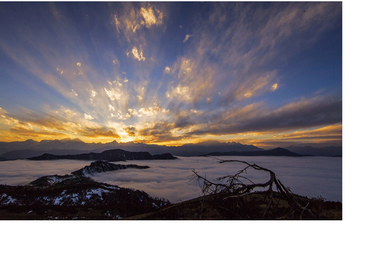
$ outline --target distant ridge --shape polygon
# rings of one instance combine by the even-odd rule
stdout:
[[[253,151],[247,152],[249,151],[241,152],[217,152],[206,154],[209,156],[285,156],[300,157],[305,156],[300,154],[295,153],[283,148],[275,148],[275,149],[260,151]]]
[[[104,143],[85,143],[79,139],[43,140],[38,142],[30,139],[25,141],[11,142],[0,142],[0,156],[8,160],[19,159],[24,159],[39,156],[46,153],[56,155],[67,155],[89,153],[100,153],[107,150],[116,149],[120,149],[132,152],[148,152],[151,154],[162,154],[169,153],[175,156],[202,156],[210,153],[223,152],[243,152],[266,151],[266,150],[253,145],[248,145],[235,142],[230,142],[208,141],[190,144],[186,144],[179,146],[169,146],[131,142],[123,143],[114,142]],[[295,146],[281,147],[292,152],[303,155],[326,156],[342,156],[342,146],[336,146],[318,147],[314,144],[315,147],[311,146]]]
[[[304,146],[289,146],[285,148],[293,152],[301,154],[306,154],[316,156],[323,156],[338,157],[342,157],[342,147],[340,146],[332,146],[322,147],[316,148],[318,147]]]
[[[166,154],[156,155],[152,156],[149,152],[131,152],[120,149],[113,149],[111,150],[107,150],[100,153],[88,153],[69,155],[55,155],[46,153],[40,156],[27,158],[27,159],[32,160],[53,160],[66,159],[79,160],[108,161],[113,162],[117,161],[136,160],[148,160],[165,159],[169,160],[170,159],[178,159],[170,154]]]

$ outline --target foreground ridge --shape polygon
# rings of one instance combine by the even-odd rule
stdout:
[[[0,185],[0,219],[120,219],[139,214],[156,211],[166,205],[170,205],[169,201],[163,198],[156,198],[152,197],[143,191],[127,188],[123,188],[113,185],[97,182],[89,178],[96,172],[103,172],[121,169],[135,168],[144,169],[149,168],[148,166],[126,165],[119,165],[101,161],[97,161],[86,167],[67,175],[51,175],[41,177],[24,186],[18,186]]]

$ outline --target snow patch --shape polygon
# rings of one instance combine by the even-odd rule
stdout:
[[[2,197],[2,199],[7,198],[1,203],[4,205],[15,204],[17,203],[17,199],[16,199],[11,196],[6,195],[8,194],[3,194]]]
[[[94,195],[95,195],[99,196],[102,201],[102,193],[109,193],[110,191],[106,189],[100,188],[96,188],[98,189],[92,189],[87,191],[86,198],[89,199]]]

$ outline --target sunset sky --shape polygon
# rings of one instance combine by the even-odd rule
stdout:
[[[342,5],[336,2],[310,3],[196,3],[158,3],[7,3],[1,2],[0,10],[0,142],[12,141],[78,138],[86,142],[137,142],[167,145],[177,145],[213,140],[226,142],[232,141],[264,147],[291,145],[341,145],[342,133]]]

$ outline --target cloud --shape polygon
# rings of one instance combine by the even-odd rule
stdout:
[[[146,108],[140,108],[139,111],[142,115],[149,116],[155,116],[160,113],[167,114],[165,113],[169,113],[169,109],[165,109],[160,107],[157,103],[153,103],[153,106]]]
[[[245,4],[231,4],[230,9],[228,4],[214,5],[208,19],[200,22],[193,32],[195,45],[188,46],[190,52],[185,55],[185,59],[193,60],[197,67],[210,66],[214,72],[215,86],[220,88],[221,96],[219,103],[226,106],[230,106],[238,101],[256,98],[267,92],[277,90],[279,76],[277,68],[297,51],[308,47],[326,30],[336,25],[335,21],[339,18],[341,5],[336,5],[332,3],[273,3],[260,9],[259,3],[247,3]]]
[[[0,107],[0,123],[9,126],[20,124],[18,120],[13,118],[13,117],[8,115],[8,112],[4,109]]]
[[[238,83],[234,83],[234,87],[226,91],[222,100],[222,103],[227,103],[233,100],[238,100],[240,101],[244,99],[248,99],[255,96],[258,96],[267,91],[269,83],[276,77],[276,71],[272,71],[263,75],[258,75],[247,79],[243,79]]]
[[[109,111],[115,111],[115,107],[113,107],[110,103],[108,106]]]
[[[175,125],[174,123],[162,122],[158,122],[138,130],[137,134],[144,143],[157,143],[166,142],[174,140],[178,140],[181,138],[179,137],[175,137],[173,133],[171,132],[175,130]]]
[[[120,22],[118,19],[117,15],[114,15],[114,18],[116,29],[120,34],[120,31],[119,27],[121,23]]]
[[[140,7],[134,3],[124,3],[120,5],[120,8],[116,9],[117,14],[114,15],[112,21],[115,26],[116,30],[118,34],[122,35],[127,42],[138,41],[143,42],[147,39],[143,36],[146,32],[142,29],[144,28],[151,29],[149,28],[160,26],[163,24],[164,17],[164,13],[158,9],[157,5],[144,4]]]
[[[60,110],[68,119],[72,118],[78,114],[74,111],[68,108],[61,106]],[[56,111],[56,114],[60,113],[58,112],[60,111]]]
[[[132,126],[131,126],[124,128],[124,129],[129,136],[135,136],[136,134],[136,128]]]
[[[185,43],[193,34],[193,39],[187,44],[177,43],[182,51],[171,48],[171,60],[159,45],[158,37],[167,37],[170,31],[166,19],[174,15],[162,5],[142,3],[121,3],[110,6],[109,22],[94,20],[100,26],[100,33],[110,29],[118,38],[110,42],[100,41],[95,34],[81,35],[75,27],[69,27],[66,18],[62,16],[60,22],[47,25],[39,23],[26,34],[19,30],[12,30],[14,46],[4,36],[0,41],[0,48],[11,59],[33,75],[33,79],[25,82],[39,81],[32,89],[43,96],[44,100],[59,111],[57,115],[40,113],[40,117],[16,115],[0,114],[0,119],[4,127],[13,127],[20,130],[28,127],[36,133],[47,131],[53,132],[68,131],[75,135],[82,133],[83,126],[114,133],[122,137],[122,125],[117,129],[106,125],[108,120],[133,125],[137,138],[141,130],[147,140],[180,140],[184,137],[206,138],[210,135],[234,135],[239,132],[248,133],[291,131],[296,127],[316,127],[341,121],[340,100],[311,99],[303,98],[289,104],[282,103],[280,94],[290,90],[280,72],[281,64],[286,64],[288,56],[314,42],[320,34],[333,27],[340,12],[341,4],[321,3],[310,4],[272,3],[259,8],[253,8],[260,3],[241,3],[212,4],[206,14],[207,19],[196,20],[197,26],[186,34],[177,28]],[[259,102],[264,100],[263,93],[275,99],[269,104]],[[50,91],[43,91],[48,87],[62,95],[52,95]],[[90,48],[84,45],[84,41],[95,44]],[[155,127],[165,127],[164,131],[156,132]],[[103,44],[110,44],[110,48],[106,51]],[[286,139],[295,137],[285,132]],[[39,102],[32,105],[39,110]],[[59,107],[64,104],[72,109]],[[28,13],[31,20],[35,14]],[[92,116],[84,112],[92,111]],[[167,128],[171,123],[174,129]],[[13,12],[6,17],[13,17]],[[44,34],[51,31],[55,34]],[[150,133],[157,135],[151,138]],[[126,59],[125,55],[134,59]],[[41,15],[41,10],[35,15]],[[18,28],[12,23],[12,28]]]
[[[185,42],[191,37],[193,36],[188,34],[187,34],[184,39],[183,42]]]
[[[66,131],[65,122],[66,118],[58,115],[47,113],[38,113],[31,110],[26,109],[22,109],[21,114],[20,112],[11,116],[17,119],[18,125],[25,128],[34,129],[49,129],[62,131]],[[67,113],[64,115],[70,114],[71,117],[77,114],[70,111],[64,111]]]
[[[202,124],[200,129],[189,133],[194,135],[209,134],[215,135],[243,133],[252,132],[272,132],[285,131],[304,128],[316,127],[340,123],[342,118],[341,108],[341,99],[336,97],[325,96],[304,99],[290,103],[274,110],[269,110],[261,103],[254,103],[244,107],[236,108],[227,111],[223,113],[212,113],[208,118],[214,121],[204,126]]]
[[[313,129],[290,131],[268,134],[262,135],[258,137],[260,138],[251,137],[237,140],[242,143],[247,143],[268,148],[273,148],[279,146],[288,146],[292,145],[307,146],[312,146],[316,147],[316,145],[325,146],[325,145],[332,146],[341,146],[342,142],[342,124],[335,124]]]
[[[136,48],[138,47],[133,47],[132,52],[134,58],[140,61],[144,61],[147,59],[143,56],[143,52],[140,47],[140,51]]]
[[[86,126],[78,129],[77,130],[77,134],[82,136],[94,138],[101,137],[115,138],[120,139],[120,137],[116,132],[114,129],[111,129],[105,126],[96,126],[94,127]]]
[[[120,100],[122,95],[122,93],[117,89],[109,89],[109,90],[105,88],[104,89],[104,90],[107,95],[111,101],[118,100]]]
[[[10,132],[14,134],[30,138],[31,137],[42,140],[48,138],[46,139],[50,139],[52,136],[56,137],[60,137],[64,138],[69,136],[67,134],[53,131],[39,131],[32,129],[21,127],[15,127],[10,129]]]
[[[94,118],[92,116],[85,113],[84,114],[84,118],[87,120],[93,120]]]
[[[169,84],[167,92],[165,94],[166,97],[177,102],[185,102],[192,103],[196,104],[201,101],[206,101],[206,98],[212,95],[212,92],[215,85],[214,77],[216,72],[212,66],[195,59],[190,58],[182,57],[174,64],[175,70],[175,74],[173,79],[172,84]]]
[[[330,125],[312,130],[308,130],[296,131],[292,133],[282,133],[277,135],[276,138],[277,138],[282,141],[293,141],[297,142],[298,141],[303,142],[305,141],[309,143],[312,142],[328,142],[333,140],[336,141],[341,141],[342,139],[342,128],[341,124],[336,124],[334,125]]]
[[[154,25],[158,25],[162,24],[163,20],[163,13],[159,11],[156,7],[152,6],[148,6],[147,8],[143,7],[141,7],[140,12],[144,20],[140,23],[144,25],[148,28]]]

